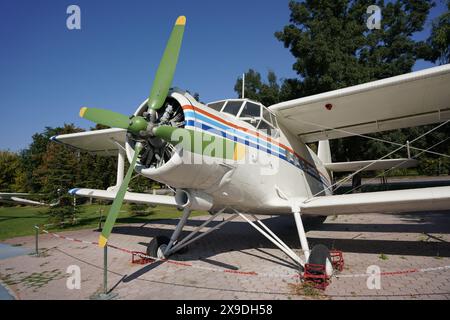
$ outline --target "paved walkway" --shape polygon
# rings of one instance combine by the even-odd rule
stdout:
[[[169,263],[156,263],[145,265],[131,264],[131,255],[109,248],[109,287],[122,299],[450,299],[450,267],[423,272],[417,269],[450,266],[450,216],[449,212],[429,214],[379,215],[375,214],[329,217],[323,226],[307,232],[311,246],[319,243],[344,251],[346,267],[323,293],[299,286],[295,271],[288,257],[242,220],[236,220],[191,245],[187,253],[173,256],[174,260],[191,264],[195,267]],[[102,291],[103,250],[95,246],[56,238],[50,235],[41,235],[40,240],[41,256],[24,255],[0,260],[0,277],[19,299],[89,299]],[[169,236],[178,220],[164,220],[145,225],[137,224],[116,227],[110,239],[111,244],[132,250],[145,251],[146,245],[152,237],[162,234]],[[265,217],[265,223],[295,251],[300,254],[299,243],[293,218],[289,217]],[[386,275],[381,276],[381,289],[368,289],[366,272],[369,265],[377,265]],[[67,268],[72,265],[79,266],[81,271],[81,289],[69,290],[66,285],[68,278]],[[98,232],[91,230],[63,232],[65,236],[90,241],[97,241]],[[34,249],[34,237],[23,237],[7,240],[9,244],[21,244],[23,248]],[[196,217],[188,223],[187,232],[202,223],[208,217]]]

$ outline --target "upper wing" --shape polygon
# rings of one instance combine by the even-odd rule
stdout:
[[[279,103],[270,107],[276,114],[281,123],[307,143],[322,140],[339,138],[356,134],[363,134],[440,122],[450,119],[450,64],[445,65],[394,77],[315,95]]]
[[[160,204],[167,205],[176,206],[175,197],[166,195],[156,195],[141,193],[137,193],[127,192],[123,201],[127,202],[149,204]],[[117,191],[109,191],[105,190],[91,189],[76,188],[69,191],[70,194],[73,195],[84,197],[102,199],[110,200],[114,200],[116,196]]]
[[[89,152],[100,155],[116,155],[119,147],[118,144],[123,146],[125,144],[126,136],[126,130],[113,128],[111,129],[107,129],[76,133],[70,134],[58,135],[51,138],[51,140],[67,145],[71,146],[80,150]]]
[[[395,213],[425,211],[450,210],[450,187],[445,187],[436,187],[413,189],[389,191],[373,192],[327,196],[315,197],[300,205],[302,213],[318,215],[353,214],[362,213]]]

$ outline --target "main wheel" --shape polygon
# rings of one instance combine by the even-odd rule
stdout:
[[[167,237],[163,236],[157,236],[151,240],[147,248],[147,255],[151,256],[152,257],[156,257],[161,259],[165,258],[164,253],[170,241],[171,240]]]
[[[332,276],[333,268],[331,256],[329,249],[324,245],[320,244],[314,246],[310,253],[309,260],[308,258],[308,263],[311,264],[321,265],[325,266],[325,271],[328,276]]]

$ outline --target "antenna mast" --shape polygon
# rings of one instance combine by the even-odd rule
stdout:
[[[242,82],[242,93],[241,95],[243,100],[245,97],[245,73],[243,73]]]

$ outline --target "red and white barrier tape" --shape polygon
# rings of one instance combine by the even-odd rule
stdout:
[[[130,254],[133,254],[145,259],[154,260],[150,263],[161,262],[165,262],[170,264],[216,272],[226,273],[245,276],[253,276],[277,278],[301,278],[300,274],[296,273],[286,275],[263,273],[252,271],[241,271],[229,269],[221,269],[197,265],[191,263],[153,257],[147,255],[142,253],[119,247],[108,243],[108,247]],[[450,270],[450,265],[445,266],[428,268],[412,269],[389,272],[382,272],[378,274],[369,273],[355,274],[335,274],[334,277],[339,278],[350,278],[365,277],[377,275],[385,276],[402,275],[416,273],[421,273],[435,271],[445,271]],[[45,233],[57,238],[63,239],[75,242],[93,245],[98,245],[98,242],[86,241],[64,236],[41,229]]]
[[[366,277],[375,275],[386,276],[402,275],[416,273],[421,273],[435,271],[443,271],[450,270],[450,265],[446,265],[448,266],[436,267],[427,268],[411,269],[404,270],[389,272],[374,273],[352,274],[339,274],[334,276],[337,278],[341,278],[360,277]]]

